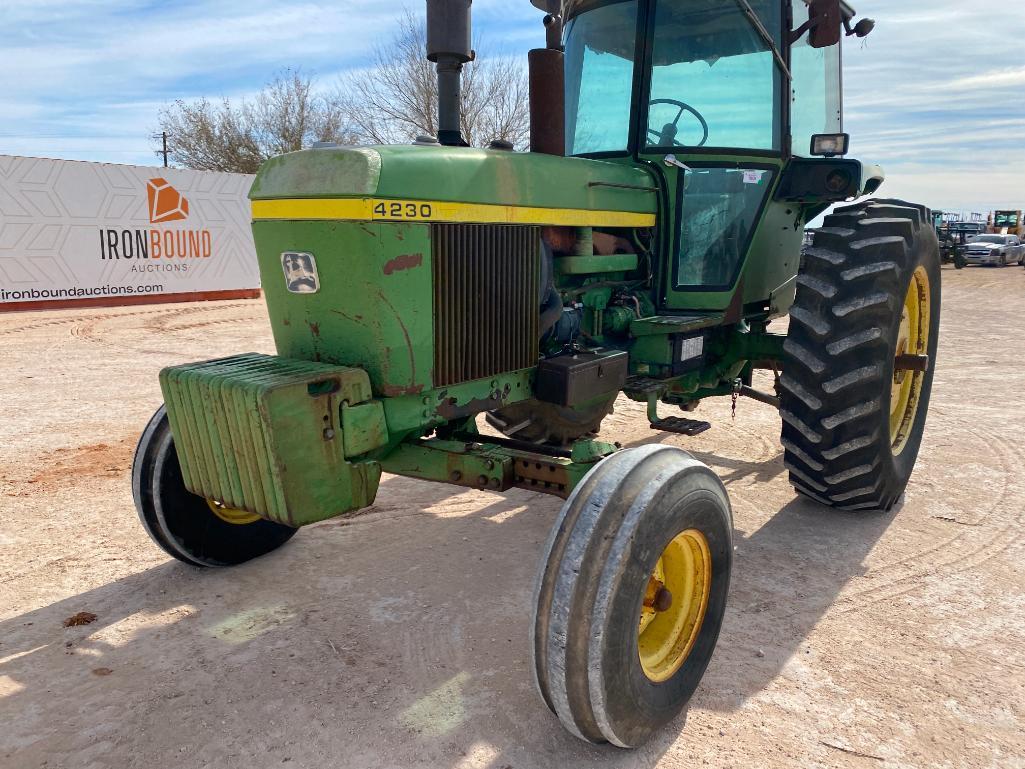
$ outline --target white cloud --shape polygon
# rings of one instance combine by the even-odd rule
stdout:
[[[977,75],[957,78],[944,86],[952,90],[983,89],[1008,87],[1018,89],[1025,87],[1025,66],[1015,68],[1008,68],[988,71]]]
[[[1021,181],[1025,176],[1025,70],[1021,65],[1021,40],[1025,38],[1025,17],[1001,0],[977,0],[969,5],[960,0],[907,0],[895,14],[887,0],[858,0],[854,5],[862,15],[876,18],[878,27],[862,45],[848,40],[845,56],[846,128],[852,135],[852,155],[882,163],[889,178],[880,193],[919,201],[938,208],[976,210],[1025,205]]]
[[[283,68],[292,67],[318,74],[322,86],[328,87],[340,73],[363,65],[373,45],[387,41],[405,5],[367,0],[283,3],[272,0],[187,0],[157,5],[137,0],[0,0],[6,38],[0,50],[0,71],[8,72],[0,102],[5,120],[0,126],[0,151],[129,162],[153,162],[148,136],[156,126],[159,106],[177,99],[237,97],[255,92]],[[491,49],[524,54],[528,46],[543,43],[542,15],[525,0],[512,7],[502,0],[477,0],[473,7],[476,27]],[[417,12],[422,4],[407,4]]]

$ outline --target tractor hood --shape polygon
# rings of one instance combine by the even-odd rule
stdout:
[[[337,147],[306,150],[274,157],[265,163],[257,175],[249,195],[252,200],[340,198],[347,197],[459,202],[560,209],[567,208],[601,211],[616,211],[652,214],[656,211],[656,194],[651,177],[644,171],[625,164],[579,158],[569,158],[540,154],[455,147],[398,146]]]

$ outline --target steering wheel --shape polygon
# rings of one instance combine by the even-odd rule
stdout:
[[[647,127],[647,132],[654,140],[656,146],[694,146],[699,147],[704,146],[709,137],[709,127],[704,117],[693,107],[679,100],[662,98],[650,100],[649,107],[661,104],[668,104],[679,107],[677,115],[670,123],[666,123],[660,131]],[[684,112],[689,112],[699,121],[703,130],[703,135],[700,141],[695,145],[686,145],[676,140],[679,130],[678,124]]]

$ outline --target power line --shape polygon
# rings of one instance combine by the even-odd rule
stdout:
[[[0,132],[0,138],[31,139],[37,139],[41,138],[50,139],[103,139],[107,140],[129,138],[135,134],[118,135],[104,134],[105,135],[83,134],[51,134],[43,133],[21,134]]]

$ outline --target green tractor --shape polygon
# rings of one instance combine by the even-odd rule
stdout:
[[[945,220],[943,211],[932,209],[934,225],[939,245],[939,251],[941,264],[953,264],[956,270],[964,269],[967,265],[967,259],[964,254],[967,245],[966,232],[958,229],[955,222]]]
[[[938,335],[940,284],[938,245],[930,211],[921,205],[879,198],[834,209],[801,256],[805,225],[836,204],[875,192],[884,179],[880,169],[849,158],[841,121],[841,40],[870,33],[873,25],[840,0],[533,0],[546,14],[547,46],[530,52],[532,148],[518,153],[500,141],[483,150],[466,147],[459,130],[459,71],[471,59],[470,0],[427,0],[427,55],[439,72],[439,134],[409,146],[319,147],[270,159],[251,186],[253,230],[277,355],[245,354],[165,369],[159,376],[165,403],[143,432],[133,466],[133,490],[141,520],[154,541],[173,557],[200,568],[238,564],[279,548],[303,525],[354,513],[373,504],[383,472],[488,491],[526,489],[566,499],[541,556],[530,641],[539,695],[570,732],[587,741],[637,747],[677,715],[693,693],[714,651],[726,606],[733,551],[732,510],[723,484],[709,468],[673,444],[621,447],[595,437],[620,394],[644,404],[653,430],[692,436],[709,426],[690,414],[705,397],[748,395],[779,408],[785,463],[797,493],[844,512],[888,510],[900,499],[916,461],[928,407]],[[755,369],[776,371],[774,393],[752,388]],[[789,331],[774,334],[768,324],[788,314]]]

